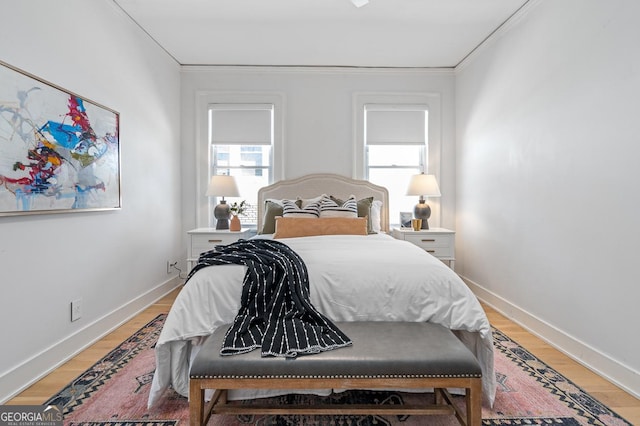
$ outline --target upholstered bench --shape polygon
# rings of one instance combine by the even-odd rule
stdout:
[[[219,354],[227,327],[218,328],[207,340],[193,361],[190,372],[190,424],[199,426],[206,424],[211,414],[368,414],[375,415],[412,414],[416,415],[443,414],[455,415],[462,425],[481,425],[481,368],[473,355],[455,336],[450,330],[436,324],[404,322],[346,322],[335,324],[353,340],[353,346],[292,359],[268,357],[262,358],[258,349],[247,354],[224,356]],[[234,404],[227,401],[226,390],[231,389],[260,389],[420,389],[435,388],[434,404],[416,405],[329,405],[281,406],[262,404]],[[466,414],[456,407],[447,388],[465,389]],[[204,389],[216,389],[211,401],[205,405]]]

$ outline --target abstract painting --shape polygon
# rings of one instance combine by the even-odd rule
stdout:
[[[0,61],[0,216],[121,209],[119,130],[119,113],[90,101]]]

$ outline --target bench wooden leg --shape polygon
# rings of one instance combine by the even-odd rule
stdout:
[[[189,401],[190,413],[190,426],[202,426],[204,422],[204,400],[205,390],[201,388],[200,384],[198,380],[192,378],[190,381]]]
[[[190,426],[205,426],[211,416],[213,408],[219,403],[223,405],[227,403],[227,391],[216,389],[213,394],[212,398],[209,402],[205,402],[205,394],[206,390],[198,380],[192,378],[190,381],[189,402],[190,420]]]
[[[466,412],[463,412],[462,408],[458,408],[455,404],[452,396],[446,388],[434,388],[434,396],[435,404],[440,405],[447,405],[452,407],[455,416],[462,426],[480,426],[482,418],[481,406],[482,400],[482,396],[481,392],[482,388],[480,379],[471,381],[468,388],[465,388],[465,404]]]
[[[466,422],[467,426],[480,426],[482,421],[482,384],[480,379],[476,380],[473,380],[471,384],[471,388],[466,389],[466,411],[467,415]]]

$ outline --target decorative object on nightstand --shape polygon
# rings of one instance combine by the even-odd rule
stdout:
[[[412,217],[413,217],[411,212],[400,212],[400,226],[403,228],[411,228],[412,224]]]
[[[241,222],[238,216],[242,214],[245,210],[246,200],[244,200],[239,203],[235,202],[230,206],[230,210],[232,217],[230,223],[229,230],[233,232],[241,231]]]
[[[240,195],[234,178],[232,176],[224,175],[214,175],[211,178],[206,195],[207,197],[218,196],[222,197],[219,204],[214,209],[214,216],[216,220],[216,229],[221,230],[229,229],[229,220],[231,216],[230,209],[224,198],[225,196],[230,197],[237,197]]]
[[[455,260],[455,231],[443,228],[434,228],[427,230],[422,230],[416,231],[409,229],[395,228],[391,230],[394,238],[407,241],[421,248],[437,258],[448,263],[450,268],[453,269]]]
[[[197,228],[187,232],[189,237],[188,254],[187,262],[190,271],[197,262],[201,253],[214,249],[217,245],[227,245],[235,242],[241,239],[247,239],[251,237],[251,232],[249,228],[240,229],[238,232],[232,232],[228,230],[218,230],[214,228]]]
[[[427,175],[423,173],[412,177],[407,191],[407,195],[419,196],[419,202],[414,209],[414,217],[417,219],[422,219],[421,229],[425,230],[429,230],[428,220],[431,214],[431,208],[425,201],[425,197],[440,197],[441,195],[436,179],[434,175]]]

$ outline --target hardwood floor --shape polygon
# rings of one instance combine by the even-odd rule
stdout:
[[[591,395],[606,405],[621,416],[634,425],[640,425],[640,400],[599,376],[570,358],[508,319],[488,306],[483,305],[491,324],[517,342],[558,372],[562,374]]]
[[[535,355],[623,417],[634,425],[640,425],[640,400],[622,390],[574,361],[491,308],[484,306],[490,321],[493,325],[526,348]],[[179,290],[178,288],[114,331],[12,399],[6,404],[41,404],[124,340],[159,314],[168,312]]]

